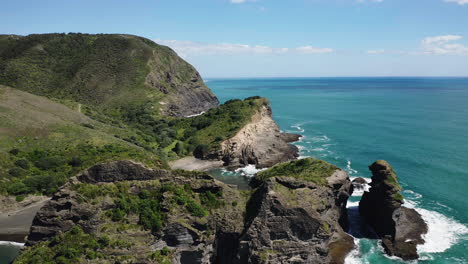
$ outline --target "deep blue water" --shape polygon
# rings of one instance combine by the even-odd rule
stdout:
[[[422,257],[421,263],[468,263],[468,205],[467,201],[468,183],[468,78],[284,78],[280,79],[208,79],[207,84],[221,101],[258,95],[269,98],[275,119],[283,131],[303,134],[305,138],[297,144],[301,149],[301,155],[323,159],[345,169],[353,177],[371,178],[367,166],[377,159],[388,160],[398,174],[409,207],[415,207],[423,216],[430,226],[426,245],[418,250]],[[361,239],[356,241],[360,247],[347,261],[351,263],[400,263],[399,259],[390,259],[384,256],[376,241]],[[355,196],[350,200],[349,211],[356,215],[356,205],[361,197]],[[224,173],[224,177],[233,177],[232,181],[246,182],[238,174]]]

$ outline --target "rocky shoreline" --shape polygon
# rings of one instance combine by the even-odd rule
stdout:
[[[141,192],[141,186],[150,186],[164,182],[189,186],[193,192],[202,194],[207,192],[222,193],[220,198],[224,206],[213,210],[206,217],[198,218],[168,206],[168,217],[164,227],[158,233],[137,231],[142,240],[134,243],[150,243],[146,239],[155,240],[151,247],[141,248],[133,253],[137,263],[151,263],[145,257],[153,251],[168,248],[171,252],[171,263],[344,263],[344,258],[354,246],[352,237],[345,233],[342,220],[346,218],[346,202],[352,191],[352,186],[347,173],[325,162],[312,159],[292,161],[288,165],[305,172],[312,170],[316,171],[320,181],[315,183],[303,178],[298,173],[288,176],[272,177],[265,180],[257,179],[254,193],[246,198],[238,189],[218,181],[206,174],[200,173],[179,175],[175,172],[148,169],[140,164],[127,161],[113,162],[97,165],[78,175],[56,193],[36,215],[26,245],[30,248],[78,226],[87,233],[99,235],[102,228],[109,220],[104,221],[106,213],[117,205],[107,197],[99,198],[93,203],[82,203],[78,185],[91,184],[107,189],[121,182],[130,187],[130,192]],[[114,248],[113,253],[116,257],[124,252],[117,253]]]

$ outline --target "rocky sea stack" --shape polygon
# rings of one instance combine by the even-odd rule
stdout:
[[[372,173],[372,179],[370,191],[364,193],[359,205],[359,211],[364,217],[366,221],[374,230],[378,236],[382,239],[382,243],[387,254],[394,256],[400,257],[405,260],[412,260],[418,258],[417,249],[417,245],[424,243],[423,235],[428,232],[427,225],[417,211],[403,206],[404,200],[401,194],[401,187],[398,182],[397,176],[390,164],[383,160],[379,160],[368,166]]]

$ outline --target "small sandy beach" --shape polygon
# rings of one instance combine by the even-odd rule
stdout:
[[[50,198],[44,197],[39,200],[31,204],[24,207],[11,210],[2,211],[0,214],[0,241],[11,241],[23,243],[25,240],[25,238],[29,232],[32,222],[37,212]]]
[[[223,166],[223,161],[212,161],[196,159],[195,157],[187,157],[180,159],[169,163],[171,169],[182,169],[191,171],[196,170],[201,171],[205,171],[214,168],[218,168]]]

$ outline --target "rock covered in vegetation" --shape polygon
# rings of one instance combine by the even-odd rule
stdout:
[[[82,262],[103,263],[277,263],[343,263],[344,258],[353,246],[353,239],[344,232],[341,223],[346,217],[346,202],[351,190],[351,184],[345,172],[328,163],[312,159],[305,159],[281,165],[266,171],[264,177],[259,177],[253,194],[240,191],[215,180],[206,174],[197,172],[152,170],[130,161],[123,161],[100,164],[85,171],[66,184],[37,214],[29,235],[26,250],[16,259],[16,263],[28,263],[32,258],[43,263]],[[288,174],[285,168],[295,168]]]
[[[393,169],[387,161],[379,160],[370,165],[369,168],[372,172],[372,179],[370,191],[364,193],[359,205],[359,211],[364,217],[367,223],[374,229],[378,236],[382,238],[383,245],[387,254],[400,257],[406,260],[416,259],[419,257],[417,253],[417,245],[424,243],[423,235],[427,232],[427,225],[417,211],[401,206],[404,202],[401,193],[401,187],[398,182],[397,176]]]
[[[253,164],[260,168],[270,167],[278,163],[298,158],[298,147],[287,143],[296,141],[301,137],[298,135],[281,133],[279,127],[272,118],[272,111],[267,100],[266,103],[251,117],[251,121],[238,131],[236,135],[229,139],[222,142],[222,158],[228,166],[239,166]]]
[[[240,239],[239,254],[240,263],[343,263],[345,257],[354,245],[352,237],[345,233],[340,223],[346,218],[346,203],[351,191],[351,183],[347,174],[334,166],[323,161],[311,159],[305,159],[278,165],[257,175],[256,188],[247,206],[246,227]]]
[[[159,45],[148,39],[131,35],[115,34],[89,34],[71,33],[69,34],[37,34],[25,36],[7,35],[0,35],[0,83],[35,94],[76,101],[89,107],[93,107],[114,115],[121,115],[123,119],[128,114],[137,111],[150,111],[157,113],[160,109],[163,114],[181,117],[200,113],[218,105],[218,100],[205,84],[197,71],[189,64],[183,60],[170,48]]]

